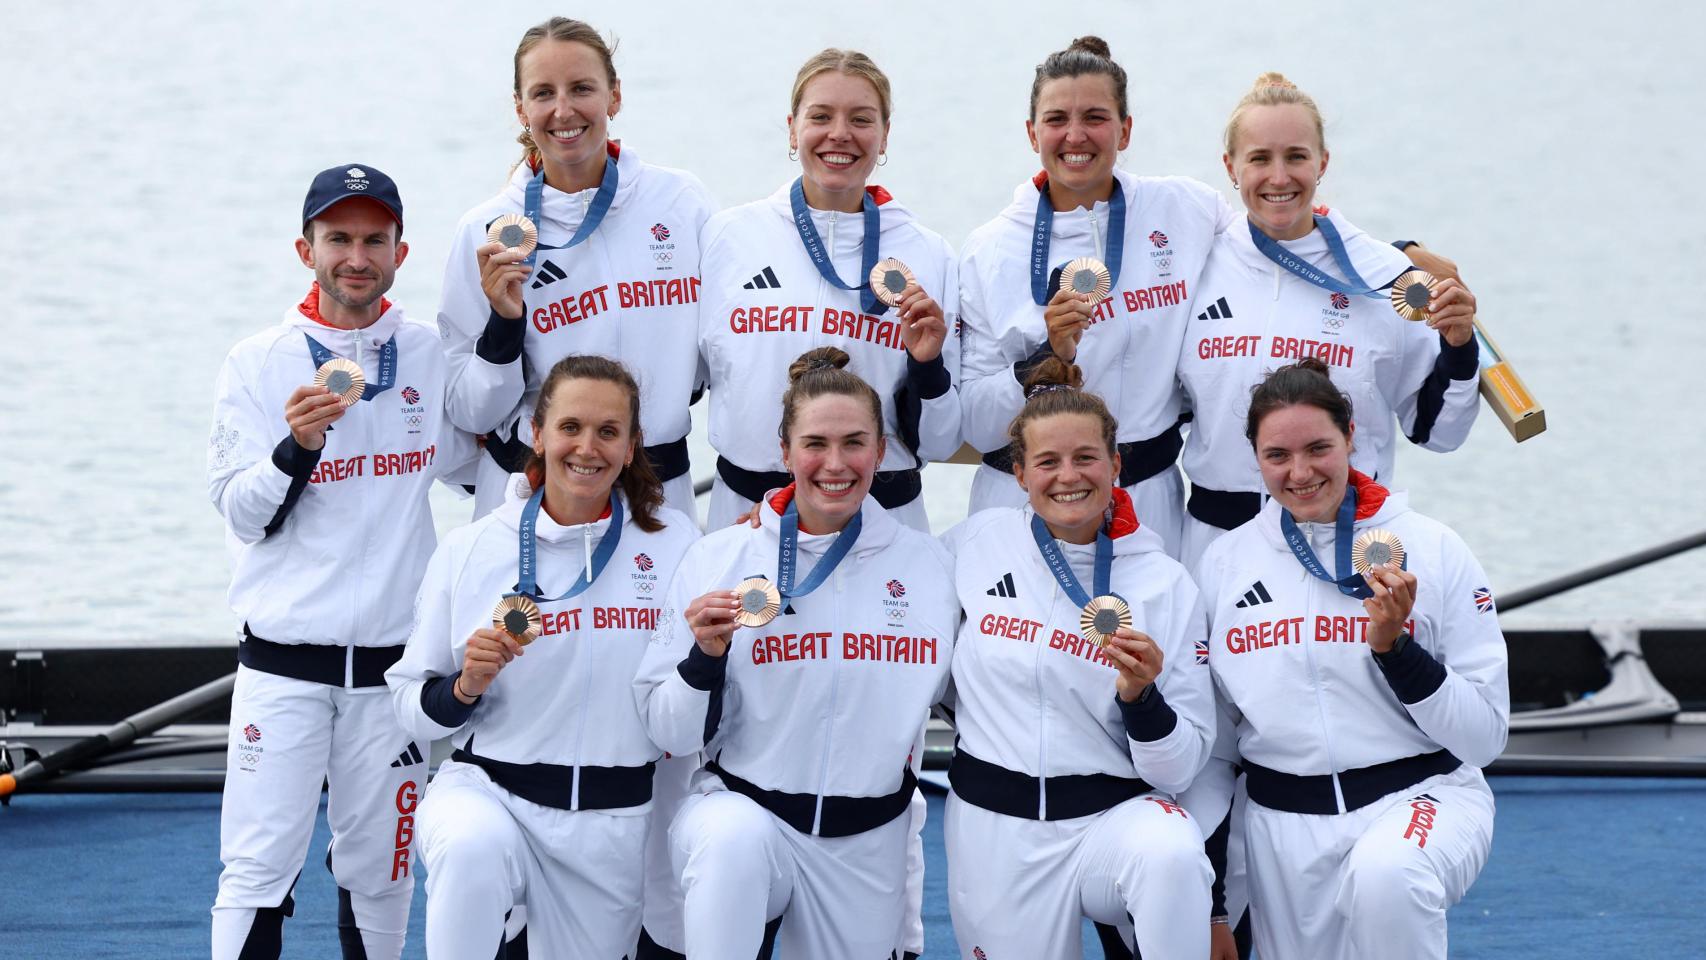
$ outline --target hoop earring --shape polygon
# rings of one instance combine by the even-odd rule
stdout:
[[[887,160],[886,151],[879,154],[879,158],[877,162],[878,167],[886,165]]]
[[[788,159],[791,161],[797,161],[799,158],[799,152],[797,147],[792,147],[788,152]]]
[[[1231,180],[1231,184],[1235,190],[1239,189],[1239,182],[1235,179]]]

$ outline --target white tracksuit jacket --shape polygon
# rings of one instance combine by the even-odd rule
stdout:
[[[659,747],[676,755],[691,753],[705,746],[708,710],[718,706],[712,755],[723,768],[763,789],[816,796],[883,797],[899,790],[925,711],[941,698],[947,683],[959,611],[952,590],[952,560],[937,541],[894,520],[871,496],[862,503],[863,528],[857,543],[827,581],[762,628],[737,628],[726,657],[713,659],[700,652],[682,614],[692,600],[712,590],[728,590],[750,576],[776,579],[781,509],[793,492],[790,486],[766,503],[758,530],[742,525],[714,531],[689,550],[671,586],[657,632],[633,683],[648,732]],[[807,578],[835,536],[800,534],[799,577]]]
[[[960,444],[959,339],[956,334],[959,290],[954,255],[949,245],[880,187],[868,187],[880,211],[879,258],[898,258],[912,270],[923,289],[941,306],[948,329],[939,364],[912,363],[903,345],[895,307],[876,317],[862,313],[861,291],[836,289],[818,273],[797,232],[789,201],[789,184],[765,199],[721,211],[707,222],[701,239],[704,273],[699,330],[700,347],[709,371],[711,444],[726,460],[749,471],[782,471],[779,434],[780,400],[788,385],[787,367],[804,351],[834,345],[851,355],[848,368],[874,387],[883,403],[883,428],[889,443],[879,471],[902,470],[950,456]],[[813,221],[840,279],[862,285],[863,214],[812,210]],[[908,448],[896,394],[910,382],[920,403],[916,419],[917,450]]]
[[[1221,194],[1195,180],[1177,177],[1138,177],[1116,169],[1115,177],[1127,203],[1121,271],[1117,288],[1097,310],[1079,345],[1075,362],[1084,373],[1086,389],[1102,396],[1119,423],[1119,443],[1148,440],[1174,428],[1184,408],[1174,369],[1200,275],[1217,232],[1232,222],[1232,211]],[[964,245],[959,267],[961,312],[964,323],[962,349],[964,433],[971,445],[985,453],[1006,447],[1008,425],[1024,405],[1021,380],[1027,359],[1048,350],[1044,308],[1034,303],[1030,286],[1031,244],[1041,177],[1018,185],[1011,203],[994,219],[975,230]],[[1055,212],[1048,258],[1050,271],[1077,257],[1107,258],[1108,203],[1098,201],[1092,208]]]
[[[618,162],[619,185],[607,215],[590,238],[568,250],[539,251],[531,278],[523,286],[525,309],[524,366],[488,395],[481,407],[480,432],[498,431],[507,439],[515,419],[528,420],[541,383],[552,365],[569,354],[597,354],[624,362],[640,386],[643,441],[653,447],[682,439],[690,429],[689,399],[700,380],[696,330],[700,283],[699,232],[716,206],[705,186],[692,174],[643,162],[632,149],[610,144]],[[501,215],[523,213],[525,190],[534,173],[524,164],[517,167],[501,193],[469,211],[459,221],[446,266],[437,323],[458,376],[477,360],[482,332],[493,309],[481,288],[476,249],[484,243],[488,224]],[[570,194],[545,186],[541,200],[540,243],[550,245],[566,244],[582,221],[597,188]],[[502,501],[501,486],[480,497],[480,514]],[[530,438],[530,427],[522,425],[522,440]]]
[[[1409,652],[1390,683],[1366,645],[1367,614],[1360,602],[1306,572],[1287,546],[1279,527],[1280,506],[1271,500],[1258,516],[1211,544],[1196,575],[1210,619],[1209,661],[1218,691],[1234,720],[1238,754],[1263,766],[1291,775],[1327,775],[1445,749],[1470,766],[1485,767],[1502,752],[1507,738],[1509,709],[1507,654],[1485,573],[1457,533],[1409,509],[1406,494],[1391,494],[1358,473],[1351,474],[1360,491],[1355,532],[1379,528],[1399,536],[1407,555],[1407,568],[1418,577]],[[1329,524],[1299,524],[1325,567],[1334,571],[1334,528]]]
[[[663,593],[684,553],[698,537],[696,524],[675,510],[660,507],[661,532],[645,532],[626,514],[617,550],[592,586],[576,597],[540,605],[544,624],[541,635],[499,673],[478,703],[469,708],[454,700],[448,686],[461,671],[468,635],[491,624],[493,606],[516,585],[518,574],[518,523],[526,500],[511,497],[489,515],[450,534],[432,558],[418,596],[415,625],[403,657],[386,674],[402,726],[422,742],[452,737],[454,745],[464,748],[472,737],[476,756],[516,764],[550,764],[566,767],[636,767],[657,760],[662,754],[646,734],[631,694],[632,679],[656,623]],[[588,549],[595,552],[609,530],[610,519],[562,527],[541,509],[537,522],[539,590],[544,596],[559,596],[581,574]]]
[[[501,367],[477,360],[469,364],[459,385],[451,385],[439,340],[429,324],[407,320],[401,308],[389,305],[374,324],[357,332],[330,327],[292,306],[279,325],[246,338],[231,350],[220,373],[207,461],[209,494],[238,545],[228,602],[256,636],[275,642],[377,647],[402,644],[409,634],[409,606],[436,541],[427,494],[433,480],[473,455],[473,443],[452,424],[467,421],[480,395],[502,375]],[[304,335],[308,334],[337,356],[357,361],[372,384],[378,380],[381,345],[395,336],[398,350],[396,378],[392,388],[351,406],[327,433],[318,455],[297,446],[284,419],[285,402],[296,388],[312,383],[316,368]],[[316,288],[302,306],[317,304]]]
[[[1030,508],[995,508],[974,514],[943,537],[956,559],[955,582],[964,617],[952,669],[958,748],[981,760],[1033,777],[1093,774],[1142,778],[1161,792],[1183,791],[1202,767],[1215,738],[1214,702],[1209,670],[1195,654],[1207,626],[1196,588],[1182,567],[1163,552],[1160,537],[1132,520],[1115,530],[1111,588],[1132,606],[1134,628],[1149,635],[1162,651],[1164,667],[1144,708],[1120,708],[1115,690],[1116,669],[1099,648],[1078,636],[1081,608],[1064,594],[1032,541]],[[1093,545],[1061,544],[1085,591],[1092,591]]]
[[[1244,427],[1252,388],[1272,369],[1311,355],[1327,363],[1335,384],[1352,399],[1356,428],[1352,467],[1381,482],[1391,482],[1398,430],[1426,449],[1450,452],[1465,440],[1478,412],[1478,368],[1473,338],[1464,348],[1442,350],[1443,339],[1424,323],[1403,320],[1386,299],[1333,294],[1292,275],[1257,250],[1246,224],[1241,221],[1218,237],[1196,293],[1178,369],[1195,414],[1182,457],[1184,469],[1196,485],[1223,492],[1261,492],[1265,489]],[[1412,266],[1405,255],[1330,212],[1356,268],[1366,282],[1385,286]],[[1339,276],[1320,230],[1281,245],[1308,262]]]

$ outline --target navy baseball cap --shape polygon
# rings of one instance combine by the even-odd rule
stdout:
[[[400,233],[403,222],[402,204],[395,183],[390,177],[373,167],[361,164],[346,164],[324,170],[314,177],[304,202],[302,223],[304,228],[311,221],[339,202],[354,197],[371,199],[385,207],[397,221]]]

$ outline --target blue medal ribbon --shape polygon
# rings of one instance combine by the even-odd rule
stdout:
[[[1247,222],[1253,242],[1263,255],[1295,276],[1313,285],[1330,291],[1356,296],[1379,298],[1383,296],[1367,283],[1354,268],[1342,238],[1337,229],[1326,216],[1314,215],[1314,226],[1321,232],[1333,259],[1348,278],[1348,282],[1336,278],[1301,259],[1259,229],[1252,220]]]
[[[379,371],[377,381],[370,381],[365,384],[362,400],[369,400],[392,387],[395,381],[397,362],[397,347],[394,336],[382,345],[380,352]],[[304,333],[316,371],[326,363],[333,359],[335,355],[311,336]],[[359,367],[359,357],[356,361]]]
[[[1030,525],[1033,538],[1048,568],[1070,600],[1082,610],[1094,598],[1085,592],[1052,534],[1041,517],[1033,513]],[[1097,597],[1109,595],[1111,582],[1112,543],[1105,526],[1097,532],[1093,570],[1093,587]]]
[[[624,519],[621,498],[613,490],[610,497],[610,525],[593,554],[590,571],[583,569],[567,592],[555,598],[539,597],[537,585],[537,555],[536,524],[545,491],[541,490],[534,493],[523,509],[518,526],[519,552],[519,577],[513,595],[523,595],[539,603],[553,602],[574,597],[586,591],[598,577],[616,551]]]
[[[861,307],[864,313],[875,316],[884,314],[889,308],[879,300],[866,281],[878,261],[880,215],[876,202],[868,191],[863,193],[862,212],[864,229],[860,283],[848,284],[840,279],[813,222],[805,197],[802,178],[797,178],[790,190],[790,202],[796,229],[805,248],[819,274],[834,287],[844,290],[861,290]]]
[[[1280,519],[1282,532],[1288,545],[1302,566],[1314,577],[1337,586],[1340,592],[1355,599],[1366,599],[1375,595],[1363,576],[1354,572],[1351,558],[1356,507],[1356,492],[1353,486],[1347,485],[1344,498],[1337,513],[1335,524],[1335,541],[1336,569],[1348,572],[1337,579],[1326,570],[1302,533],[1289,511],[1282,509]]]
[[[1051,300],[1048,288],[1050,271],[1049,258],[1054,212],[1047,183],[1039,191],[1031,249],[1031,289],[1034,303],[1043,307]],[[1123,188],[1116,179],[1109,201],[1108,236],[1105,263],[1110,275],[1110,291],[1118,291],[1125,232],[1126,203]]]
[[[561,246],[550,246],[540,242],[523,262],[531,269],[540,251],[569,249],[585,241],[598,227],[610,208],[619,184],[618,166],[615,157],[607,157],[602,179],[581,223],[567,243]],[[543,167],[529,182],[524,195],[524,214],[539,230],[543,230],[541,214],[544,172]]]
[[[799,520],[796,501],[791,500],[782,515],[778,556],[777,586],[784,601],[808,595],[821,585],[850,551],[859,537],[862,525],[862,511],[851,518],[803,583],[794,585],[797,565]]]

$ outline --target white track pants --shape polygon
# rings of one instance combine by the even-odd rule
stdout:
[[[755,504],[734,491],[718,476],[714,481],[710,496],[709,510],[705,530],[711,532],[732,524]],[[928,534],[930,529],[922,495],[909,503],[890,509],[889,513],[900,522]]]
[[[881,826],[850,837],[820,838],[798,832],[743,795],[725,790],[690,795],[670,831],[674,858],[684,886],[687,956],[695,960],[751,960],[758,952],[767,922],[781,916],[775,956],[792,960],[876,960],[889,957],[902,917],[910,817],[902,815]]]
[[[213,912],[212,955],[215,959],[279,955],[262,941],[277,939],[278,909],[284,905],[304,864],[317,813],[322,783],[329,783],[328,818],[332,834],[330,861],[341,899],[351,911],[368,959],[393,960],[401,955],[415,879],[411,857],[417,799],[428,774],[423,754],[396,722],[387,687],[347,689],[272,675],[240,666],[233,696],[220,836],[222,870]]]
[[[1132,498],[1135,512],[1140,523],[1160,535],[1168,555],[1177,558],[1181,549],[1183,520],[1185,516],[1183,479],[1179,470],[1175,465],[1135,485],[1123,488]],[[1027,501],[1027,495],[1011,473],[1003,473],[981,463],[974,475],[968,514],[992,507],[1022,507]]]
[[[961,958],[1041,958],[1071,960],[1082,957],[1081,917],[1118,927],[1129,945],[1133,935],[1145,958],[1204,958],[1208,957],[1211,871],[1196,822],[1165,795],[1146,794],[1098,814],[1061,821],[1035,821],[999,814],[949,795],[944,824],[949,873],[949,906]]]
[[[532,803],[496,786],[479,767],[452,761],[442,765],[420,808],[421,853],[427,869],[426,935],[428,960],[490,960],[504,934],[505,916],[513,904],[526,904],[529,954],[534,957],[609,960],[630,956],[638,938],[648,816],[643,812],[569,811]]]
[[[682,917],[683,899],[679,874],[674,867],[669,840],[670,826],[690,792],[690,780],[703,762],[702,755],[695,753],[689,756],[664,758],[658,762],[654,779],[653,803],[645,854],[645,878],[643,926],[655,944],[678,953],[685,953],[685,936]]]
[[[1337,816],[1279,812],[1250,801],[1245,820],[1251,884],[1254,946],[1262,960],[1441,960],[1447,956],[1447,909],[1462,898],[1485,864],[1492,841],[1495,801],[1479,769],[1465,767],[1386,797],[1361,809]]]

